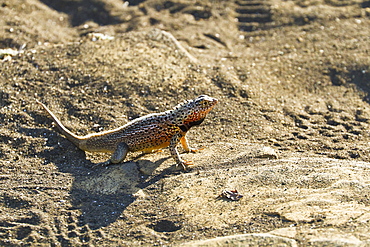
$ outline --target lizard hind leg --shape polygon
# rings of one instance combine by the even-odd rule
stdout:
[[[115,164],[118,163],[122,162],[125,158],[126,157],[129,150],[129,148],[127,144],[122,142],[117,145],[117,149],[115,151],[112,155],[110,159],[111,163]]]
[[[110,159],[104,162],[99,163],[95,165],[94,166],[94,167],[99,166],[107,166],[112,164],[116,164],[122,162],[125,158],[126,157],[129,150],[129,148],[127,144],[122,142],[118,144],[116,149],[112,155]]]

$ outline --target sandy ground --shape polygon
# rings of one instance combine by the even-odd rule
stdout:
[[[370,176],[370,125],[370,2],[362,0],[222,1],[175,0],[171,1],[67,0],[1,1],[0,10],[0,138],[0,246],[64,246],[199,245],[198,240],[237,235],[245,245],[281,244],[285,246],[370,246]],[[175,167],[168,150],[143,156],[138,153],[131,153],[124,163],[107,167],[91,168],[94,164],[109,159],[106,154],[83,153],[57,132],[49,119],[34,101],[38,99],[48,105],[69,129],[80,135],[112,129],[145,114],[167,110],[186,99],[191,99],[204,93],[220,100],[201,126],[191,129],[189,139],[192,146],[204,149],[196,154],[181,154],[196,164],[189,172],[183,172]],[[237,189],[244,197],[238,201],[217,198],[222,191]]]

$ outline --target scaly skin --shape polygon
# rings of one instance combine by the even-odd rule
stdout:
[[[177,164],[182,166],[186,170],[187,165],[192,165],[192,161],[185,161],[181,159],[176,147],[179,141],[187,152],[195,152],[196,150],[189,147],[186,138],[187,131],[193,126],[201,124],[207,115],[217,103],[217,99],[204,95],[202,95],[193,100],[189,100],[176,106],[171,110],[159,113],[150,114],[136,119],[116,129],[82,136],[78,136],[69,131],[50,110],[47,106],[36,100],[46,111],[52,118],[60,132],[69,140],[82,150],[92,152],[105,152],[112,153],[111,159],[98,165],[106,165],[119,163],[124,160],[128,152],[142,151],[148,153],[162,148],[169,147],[171,155],[175,160]]]

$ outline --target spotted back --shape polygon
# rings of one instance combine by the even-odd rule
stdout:
[[[114,152],[118,144],[123,142],[128,145],[130,151],[143,151],[147,152],[168,146],[173,136],[181,131],[186,132],[193,126],[198,125],[203,121],[207,114],[217,103],[217,99],[205,95],[201,95],[195,99],[187,101],[178,105],[171,110],[159,113],[150,114],[136,119],[116,129],[98,133],[90,134],[84,137],[84,143],[80,148],[84,150],[104,152]]]

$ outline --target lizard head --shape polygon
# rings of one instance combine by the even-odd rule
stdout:
[[[179,126],[184,132],[190,129],[190,127],[201,124],[207,115],[217,103],[218,101],[217,99],[210,97],[206,95],[202,95],[192,100],[190,100],[176,106],[173,111],[175,118],[175,124]]]

